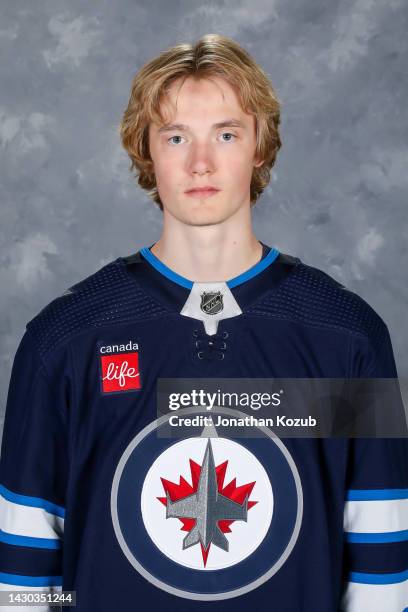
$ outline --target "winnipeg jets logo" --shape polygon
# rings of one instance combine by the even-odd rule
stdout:
[[[228,461],[216,468],[210,439],[208,439],[202,466],[190,461],[191,476],[193,485],[189,485],[184,479],[180,479],[180,485],[161,479],[167,497],[158,499],[166,506],[166,519],[177,518],[183,522],[183,529],[189,532],[183,539],[182,548],[186,549],[200,543],[204,564],[206,565],[210,545],[213,544],[225,551],[229,551],[229,543],[225,533],[230,531],[230,524],[236,521],[247,521],[248,509],[257,503],[256,501],[249,502],[248,498],[256,482],[243,486],[238,489],[233,481],[223,490],[223,483]],[[176,502],[171,499],[171,495],[176,498]],[[241,496],[242,502],[238,501]]]
[[[173,595],[191,600],[212,601],[233,598],[256,589],[271,578],[287,560],[296,544],[301,527],[303,508],[302,488],[297,467],[284,443],[264,427],[261,438],[230,439],[222,436],[222,428],[204,431],[196,437],[174,439],[166,436],[169,415],[163,415],[140,431],[124,450],[116,469],[112,484],[111,499],[112,524],[119,545],[127,560],[139,574],[153,585]],[[238,411],[221,408],[225,414],[234,414]],[[195,411],[188,407],[183,413],[191,414]]]
[[[251,555],[254,549],[260,545],[269,529],[274,509],[274,496],[269,476],[255,456],[239,443],[225,438],[215,437],[200,437],[179,440],[160,454],[147,472],[142,489],[141,506],[144,525],[151,539],[162,553],[183,566],[204,572],[233,566]]]
[[[217,292],[205,292],[201,294],[201,303],[200,307],[203,312],[210,315],[214,315],[218,313],[223,310],[223,294],[219,291]]]

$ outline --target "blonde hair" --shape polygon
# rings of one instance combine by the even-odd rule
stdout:
[[[160,106],[163,96],[172,83],[181,77],[187,78],[191,76],[196,79],[217,76],[224,78],[236,91],[244,112],[255,115],[257,139],[255,155],[265,162],[259,167],[254,167],[250,187],[250,202],[252,207],[270,181],[270,173],[281,145],[279,132],[280,116],[280,102],[266,74],[243,48],[230,38],[215,34],[209,34],[202,37],[194,44],[182,43],[166,50],[143,66],[133,79],[129,101],[119,127],[121,141],[131,160],[130,172],[135,168],[139,186],[149,192],[149,196],[164,210],[158,191],[149,150],[149,123],[153,121],[162,126],[164,121]]]

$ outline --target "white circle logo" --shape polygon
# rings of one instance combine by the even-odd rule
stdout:
[[[223,438],[189,438],[174,444],[159,455],[148,471],[143,484],[141,498],[141,511],[145,527],[151,539],[161,552],[174,561],[186,567],[204,571],[230,567],[248,557],[262,542],[269,529],[273,513],[273,494],[269,477],[258,459],[240,443]]]

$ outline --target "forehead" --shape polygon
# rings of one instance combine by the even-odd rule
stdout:
[[[239,97],[234,87],[222,77],[214,76],[197,79],[191,76],[178,79],[171,84],[161,98],[160,109],[165,122],[177,119],[194,120],[217,116],[221,117],[233,114],[243,120],[251,121],[251,115],[244,112],[241,105]]]

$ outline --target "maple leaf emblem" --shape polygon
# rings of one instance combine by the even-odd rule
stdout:
[[[182,523],[181,531],[188,532],[183,541],[183,550],[200,543],[204,566],[206,565],[210,549],[211,543],[226,551],[230,548],[225,533],[231,533],[230,525],[237,520],[247,521],[247,511],[258,502],[248,500],[256,481],[236,487],[236,477],[224,487],[224,482],[228,460],[219,465],[215,466],[210,438],[208,440],[203,460],[201,466],[190,458],[189,462],[191,475],[191,484],[180,475],[178,484],[161,477],[161,481],[167,497],[156,498],[166,507],[166,518],[178,518]]]

